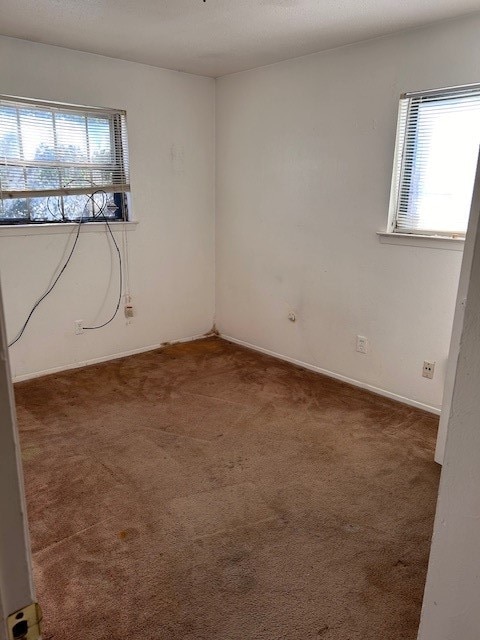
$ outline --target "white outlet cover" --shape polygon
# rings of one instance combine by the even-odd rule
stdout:
[[[75,333],[76,335],[80,335],[84,333],[84,321],[82,320],[76,320],[74,323],[74,327]]]
[[[435,367],[436,362],[424,361],[423,365],[422,376],[428,379],[433,379],[434,375]]]
[[[364,336],[357,335],[356,344],[356,351],[363,354],[367,354],[368,352],[368,339]]]

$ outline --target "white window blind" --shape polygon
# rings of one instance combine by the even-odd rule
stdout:
[[[480,142],[480,87],[461,87],[446,90],[407,94],[401,97],[397,133],[397,147],[394,167],[393,196],[394,214],[392,218],[392,231],[432,235],[464,235],[467,227]]]
[[[99,211],[111,218],[125,218],[126,194],[130,190],[125,111],[75,106],[6,97],[0,97],[0,222],[59,222],[82,218],[95,220]]]

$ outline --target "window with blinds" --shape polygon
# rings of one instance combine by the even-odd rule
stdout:
[[[390,222],[390,232],[431,235],[464,236],[467,228],[480,142],[480,85],[406,94],[400,100],[392,191]]]
[[[128,153],[125,111],[51,103],[19,98],[0,97],[0,224],[20,224],[82,221],[127,220],[127,195],[130,190]]]

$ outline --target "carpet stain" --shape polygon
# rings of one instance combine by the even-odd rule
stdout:
[[[291,640],[416,640],[438,488],[439,468],[432,462],[438,419],[426,413],[213,337],[166,347],[150,352],[15,385],[37,594],[44,611],[45,636],[61,640],[84,637],[93,640]]]
[[[32,447],[26,447],[22,449],[22,459],[24,462],[34,460],[37,456],[41,455],[42,452],[40,448],[35,446],[30,446]]]

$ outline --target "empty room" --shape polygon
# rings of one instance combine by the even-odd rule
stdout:
[[[415,640],[478,640],[480,636],[480,492],[480,227],[480,174],[477,170],[480,139],[480,0],[364,0],[91,0],[0,0],[0,640]]]

